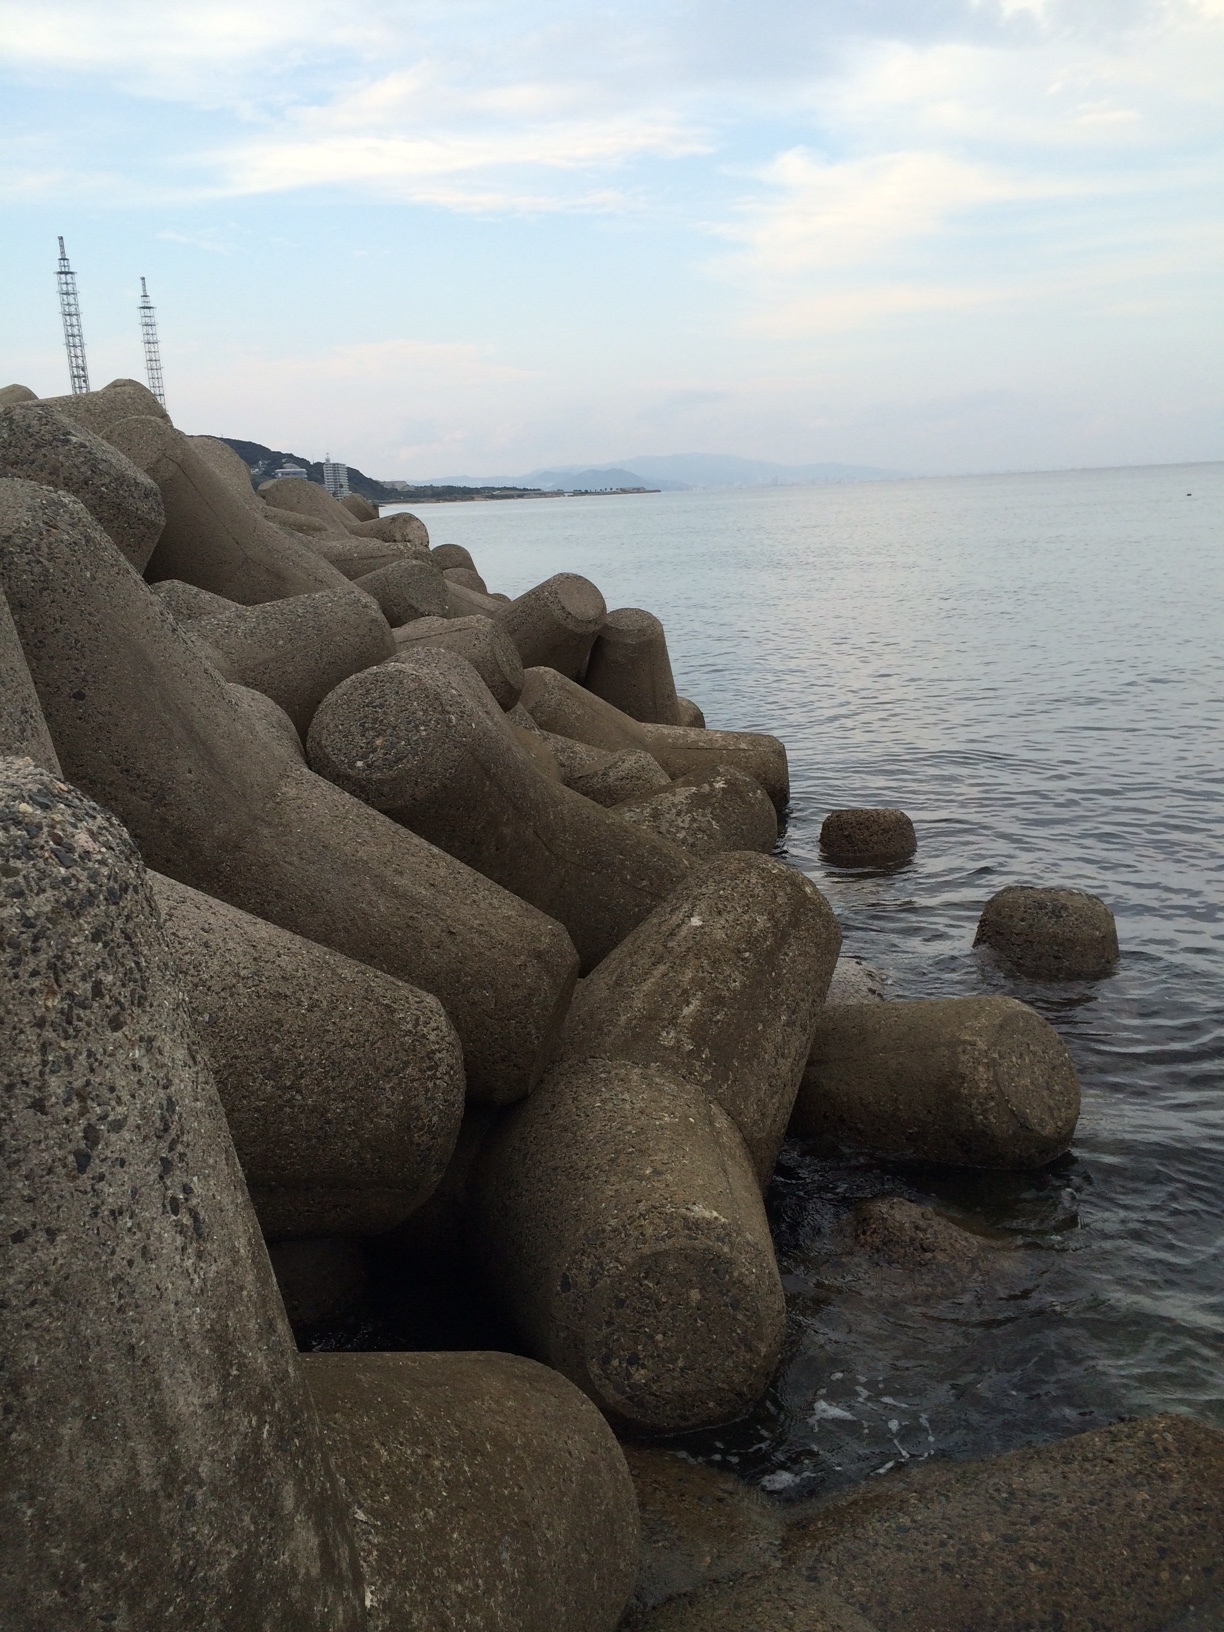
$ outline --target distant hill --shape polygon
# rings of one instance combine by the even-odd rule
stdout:
[[[310,480],[322,485],[323,471],[322,461],[311,461],[304,456],[281,450],[274,450],[256,442],[227,437],[218,438],[238,453],[251,470],[253,486],[257,487],[263,482],[271,479],[277,469],[288,462],[304,468]],[[367,476],[351,464],[347,469],[350,490],[371,502],[403,502],[406,496],[403,492]]]
[[[899,477],[905,473],[881,467],[828,463],[792,465],[722,455],[690,454],[669,456],[643,455],[604,465],[584,466],[573,465],[536,469],[519,476],[483,477],[456,475],[436,479],[458,486],[475,486],[498,482],[553,490],[578,488],[641,487],[670,491],[730,486],[743,487],[880,480]]]
[[[635,471],[614,466],[593,467],[561,467],[549,470],[536,470],[521,478],[522,482],[540,489],[600,491],[604,490],[661,487],[660,483],[645,479]],[[667,483],[668,488],[683,485]]]

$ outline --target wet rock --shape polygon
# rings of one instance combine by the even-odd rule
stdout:
[[[585,1060],[556,1066],[530,1098],[499,1121],[479,1153],[470,1181],[469,1238],[473,1253],[534,1354],[582,1387],[612,1421],[634,1432],[669,1432],[730,1421],[758,1398],[778,1361],[785,1319],[784,1302],[756,1176],[735,1124],[699,1090],[664,1072],[632,1064]]]
[[[591,581],[572,573],[559,573],[530,590],[493,614],[517,647],[525,668],[544,664],[575,681],[585,672],[591,648],[607,614],[603,596]]]
[[[748,850],[771,854],[778,837],[778,818],[771,800],[756,780],[730,764],[692,774],[614,806],[618,815],[671,841],[696,859],[727,851]]]
[[[673,1598],[652,1613],[628,1616],[622,1624],[623,1632],[879,1632],[854,1609],[797,1571],[777,1570],[705,1587],[680,1598]]]
[[[268,1238],[378,1233],[396,1224],[427,1199],[441,1177],[457,1140],[465,1092],[462,1052],[456,1035],[437,998],[158,874],[150,877],[196,1027],[214,1070],[229,1126],[263,1232]]]
[[[813,1506],[784,1538],[784,1552],[794,1567],[847,1601],[881,1632],[964,1632],[968,1628],[1007,1632],[1072,1626],[1085,1632],[1157,1632],[1175,1615],[1214,1591],[1224,1565],[1224,1434],[1186,1416],[1166,1415],[1140,1419],[976,1462],[928,1465],[888,1476],[841,1498]]]
[[[359,587],[376,600],[392,629],[408,625],[415,619],[438,619],[447,617],[448,603],[446,584],[441,574],[427,561],[404,558],[356,580]]]
[[[1033,1285],[1039,1277],[1033,1255],[1015,1250],[1013,1244],[969,1232],[932,1209],[891,1195],[861,1202],[846,1219],[842,1233],[856,1278],[871,1280],[878,1294],[893,1286],[892,1296],[908,1301],[972,1293],[999,1296],[1015,1295],[1023,1285]]]
[[[1071,1058],[1056,1031],[1028,1006],[1006,997],[967,998],[827,1006],[822,1010],[789,1128],[794,1135],[868,1149],[885,1156],[973,1167],[1022,1168],[1044,1165],[1069,1148],[1079,1114],[1079,1084]]]
[[[667,774],[649,754],[639,750],[610,756],[601,764],[573,776],[568,784],[574,791],[606,808],[617,807],[624,801],[671,785]],[[667,834],[658,833],[659,837],[671,842]]]
[[[154,550],[166,519],[161,495],[155,482],[101,436],[75,425],[47,403],[0,409],[0,477],[18,477],[68,492],[81,501],[136,570],[142,572]]]
[[[587,688],[636,720],[671,725],[682,724],[663,624],[650,613],[636,608],[621,608],[609,612],[591,650],[584,681]]]
[[[886,1000],[887,978],[881,971],[844,953],[838,960],[825,1000],[826,1005],[881,1002]]]
[[[199,1054],[136,849],[113,816],[27,761],[0,761],[0,909],[6,952],[1,1012],[5,1066],[5,1251],[0,1264],[0,1344],[5,1355],[5,1406],[0,1427],[8,1515],[0,1574],[0,1624],[62,1632],[102,1625],[294,1632],[321,1624],[353,1632],[364,1623],[356,1555],[211,1077]]]
[[[821,828],[820,845],[825,854],[835,865],[853,867],[895,865],[912,857],[918,847],[912,820],[902,810],[887,808],[858,808],[833,811],[825,818]]]
[[[419,648],[443,648],[457,653],[471,664],[503,710],[510,710],[517,704],[523,685],[523,667],[516,648],[505,633],[493,620],[482,616],[455,618],[430,616],[421,618],[393,630],[398,655]]]
[[[637,1497],[641,1519],[641,1556],[630,1612],[640,1616],[666,1601],[707,1585],[777,1567],[783,1522],[782,1510],[750,1486],[731,1475],[660,1449],[630,1444],[623,1447]]]
[[[562,1377],[529,1360],[501,1353],[307,1354],[302,1362],[337,1470],[352,1507],[367,1588],[368,1632],[398,1632],[406,1626],[470,1628],[493,1632],[612,1632],[632,1588],[639,1532],[632,1486],[615,1439],[590,1403]]]
[[[0,593],[0,755],[28,759],[57,776],[61,775],[61,768],[5,597]]]
[[[359,1309],[368,1291],[369,1275],[363,1251],[355,1241],[336,1238],[291,1239],[268,1245],[270,1261],[292,1330],[299,1339],[324,1324],[351,1315]]]
[[[820,892],[800,872],[763,856],[735,853],[707,859],[579,985],[561,1037],[559,1060],[621,1060],[675,1074],[719,1103],[740,1130],[763,1184],[768,1181],[806,1062],[840,941],[836,920]]]
[[[1019,971],[1040,980],[1100,978],[1111,971],[1120,953],[1113,913],[1099,897],[1077,889],[1010,886],[995,894],[986,904],[979,921],[974,944],[988,946]]]
[[[308,755],[314,769],[566,926],[585,969],[593,967],[666,897],[689,869],[680,851],[651,835],[636,832],[610,813],[540,775],[514,737],[513,730],[470,664],[453,652],[437,649],[403,652],[396,661],[354,676],[330,694],[316,715],[308,738]]]

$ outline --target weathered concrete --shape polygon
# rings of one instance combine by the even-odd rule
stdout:
[[[664,629],[659,620],[647,611],[635,608],[621,608],[610,611],[592,647],[583,683],[591,691],[638,721],[675,725],[682,724]]]
[[[305,1337],[322,1324],[344,1318],[358,1310],[367,1294],[370,1276],[363,1251],[356,1242],[343,1238],[325,1237],[274,1242],[269,1245],[269,1257],[290,1326],[298,1338]]]
[[[119,378],[92,392],[40,399],[56,409],[72,422],[111,440],[111,430],[116,424],[132,416],[151,417],[170,425],[169,416],[153,394],[142,382],[127,378]]]
[[[394,655],[396,644],[386,620],[372,599],[347,587],[339,592],[291,597],[253,607],[234,607],[223,614],[199,618],[188,624],[191,637],[205,642],[227,680],[265,693],[286,712],[304,738],[319,702],[348,676]]]
[[[265,518],[274,521],[278,526],[306,536],[313,541],[317,539],[330,541],[337,536],[330,532],[327,524],[313,517],[263,503],[256,494],[256,502],[261,505],[261,513]]]
[[[447,1274],[460,1269],[467,1259],[466,1222],[471,1174],[484,1140],[502,1114],[496,1106],[470,1103],[465,1110],[454,1149],[441,1179],[427,1200],[397,1225],[382,1234],[374,1244],[385,1261],[426,1264]]]
[[[237,707],[245,719],[249,735],[257,740],[260,752],[279,758],[283,763],[305,766],[305,752],[299,732],[283,708],[264,693],[242,685],[227,683],[226,695]]]
[[[480,615],[498,619],[508,603],[498,598],[481,593],[447,579],[448,615],[457,618]]]
[[[677,724],[692,728],[705,728],[706,720],[703,712],[696,703],[685,697],[677,696]]]
[[[785,748],[776,738],[760,733],[728,732],[647,724],[637,721],[550,668],[527,668],[521,703],[543,728],[611,752],[645,748],[673,779],[713,770],[730,763],[758,781],[768,794],[780,814],[789,798],[789,778]]]
[[[156,873],[150,879],[190,1009],[210,1062],[259,1222],[266,1238],[375,1234],[390,1228],[426,1200],[442,1176],[457,1138],[466,1093],[460,1041],[436,997]]]
[[[1158,1632],[1180,1611],[1211,1595],[1224,1569],[1224,1434],[1186,1416],[1166,1415],[1140,1419],[975,1462],[933,1463],[875,1480],[847,1496],[813,1506],[783,1541],[794,1567],[846,1600],[880,1632],[1030,1632],[1034,1629],[1075,1628],[1077,1632]]]
[[[150,586],[157,597],[170,611],[178,623],[186,625],[196,620],[227,615],[240,609],[240,604],[183,581],[168,579]]]
[[[273,478],[260,484],[257,490],[259,497],[268,505],[307,516],[320,521],[334,533],[344,534],[355,531],[359,524],[356,518],[320,484],[303,478]]]
[[[354,581],[404,561],[421,561],[422,553],[417,547],[402,541],[354,536],[312,535],[308,541],[318,555],[349,581]]]
[[[517,647],[525,667],[546,665],[573,680],[582,679],[593,643],[607,616],[604,598],[594,584],[577,574],[559,573],[498,609],[497,618]]]
[[[758,781],[729,764],[708,772],[698,772],[614,806],[618,815],[671,841],[696,859],[726,851],[743,850],[771,853],[778,839],[778,817],[772,802]]]
[[[551,1050],[578,966],[572,945],[561,927],[491,882],[308,771],[252,749],[250,722],[227,693],[225,683],[78,503],[62,493],[16,481],[0,481],[0,577],[65,774],[124,819],[151,866],[241,908],[431,992],[441,1000],[461,1036],[471,1094],[505,1102],[527,1092]]]
[[[632,1064],[586,1059],[555,1067],[531,1097],[511,1112],[490,1134],[475,1163],[468,1211],[471,1247],[535,1355],[576,1382],[614,1422],[636,1431],[669,1433],[735,1418],[760,1396],[778,1360],[784,1325],[784,1301],[755,1173],[733,1122],[703,1092],[662,1071]]]
[[[768,1182],[809,1054],[840,944],[840,931],[824,897],[804,875],[769,857],[733,852],[704,862],[579,985],[561,1037],[558,1060],[621,1060],[674,1074],[719,1103],[740,1131],[763,1185]]]
[[[839,866],[886,866],[898,864],[911,858],[917,850],[917,840],[912,821],[905,812],[894,808],[871,807],[834,810],[823,820],[820,836],[820,846],[830,861]]]
[[[338,502],[358,521],[376,520],[380,517],[377,507],[356,493],[350,493]]]
[[[398,1632],[407,1627],[462,1629],[466,1632],[612,1632],[632,1587],[639,1529],[632,1486],[617,1442],[592,1406],[566,1380],[526,1359],[499,1353],[310,1354],[302,1361],[335,1464],[352,1506],[368,1591],[368,1632]]]
[[[429,539],[426,525],[416,515],[406,512],[394,512],[369,521],[358,521],[354,529],[357,535],[367,538],[406,544],[416,552],[427,552],[429,548]]]
[[[0,756],[29,758],[37,765],[57,776],[61,775],[61,768],[5,597],[0,593]]]
[[[27,761],[0,764],[0,867],[6,956],[3,987],[5,1250],[0,1266],[0,1344],[5,1356],[5,1407],[0,1423],[4,1468],[4,1545],[0,1559],[0,1624],[24,1632],[74,1632],[101,1625],[128,1632],[172,1626],[293,1632],[320,1625],[351,1632],[364,1625],[357,1558],[210,1074],[200,1060],[136,849],[113,816]]]
[[[469,551],[464,546],[447,543],[431,547],[431,557],[441,571],[456,568],[465,568],[475,571],[475,563]]]
[[[1019,971],[1038,979],[1072,979],[1099,978],[1111,972],[1120,954],[1113,913],[1099,897],[1077,889],[1010,886],[992,896],[981,913],[974,944],[988,946]]]
[[[479,573],[470,568],[457,567],[444,569],[444,577],[448,583],[455,584],[484,595],[490,594],[487,585]]]
[[[155,482],[114,446],[95,433],[80,428],[47,403],[0,409],[0,477],[17,477],[67,491],[82,502],[137,571],[143,571],[157,543],[166,519],[161,494]]]
[[[825,1000],[826,1005],[882,1002],[886,1000],[888,981],[883,972],[866,964],[862,960],[844,954],[838,958]]]
[[[671,1599],[653,1612],[626,1617],[621,1632],[868,1632],[880,1631],[842,1600],[811,1581],[797,1570],[774,1570],[702,1587],[683,1597]]]
[[[421,649],[441,648],[455,652],[471,664],[503,710],[514,708],[521,693],[524,671],[517,650],[503,630],[489,618],[478,616],[460,619],[442,616],[419,618],[393,630],[398,655]]]
[[[1079,1114],[1079,1086],[1074,1065],[1058,1033],[1031,1008],[1009,997],[993,996],[829,1006],[822,1010],[791,1122],[791,1131],[800,1136],[863,1147],[888,1156],[984,1168],[1023,1168],[1043,1165],[1069,1148]]]
[[[672,891],[688,871],[681,852],[540,775],[473,667],[451,650],[408,651],[395,661],[350,677],[325,700],[314,717],[307,743],[309,761],[316,771],[553,917],[569,931],[584,968],[592,968]]]
[[[261,514],[266,508],[256,492],[252,482],[250,469],[240,455],[220,438],[202,435],[195,435],[188,438],[201,457],[244,503]]]
[[[6,407],[17,403],[38,401],[37,395],[29,388],[23,385],[14,383],[4,387],[0,388],[0,407]]]
[[[640,749],[606,757],[603,763],[571,776],[567,785],[585,797],[606,808],[619,807],[624,800],[658,791],[670,785],[670,780],[654,758]],[[660,833],[655,835],[671,842],[668,835]]]
[[[359,587],[377,601],[392,629],[401,627],[418,618],[447,618],[449,605],[446,584],[441,574],[429,562],[408,558],[404,558],[356,580]]]

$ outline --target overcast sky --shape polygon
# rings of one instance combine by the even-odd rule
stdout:
[[[926,472],[1209,460],[1223,456],[1224,0],[500,0],[155,0],[0,0],[4,333],[0,372],[46,395],[67,389],[54,279],[57,233],[64,233],[78,277],[92,383],[142,372],[136,309],[142,272],[158,307],[169,409],[182,427],[341,457],[381,477],[511,473],[546,464],[705,450],[792,462],[836,460]]]

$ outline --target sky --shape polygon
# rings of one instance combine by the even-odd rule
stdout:
[[[0,0],[0,274],[5,292],[0,374],[47,396],[68,389],[53,271],[61,233],[77,273],[92,384],[143,373],[136,308],[143,273],[158,312],[169,411],[184,431],[244,437],[317,458],[328,452],[382,478],[421,479],[699,451],[797,463],[837,461],[928,473],[1175,462],[1224,458],[1224,0],[507,0],[37,0]]]

